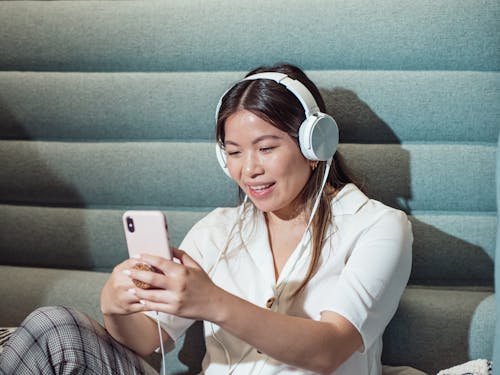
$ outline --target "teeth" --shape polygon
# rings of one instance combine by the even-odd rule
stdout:
[[[271,186],[273,184],[269,184],[265,185],[262,185],[249,187],[253,190],[255,190],[260,191],[258,190],[263,190]]]

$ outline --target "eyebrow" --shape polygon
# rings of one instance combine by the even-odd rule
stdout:
[[[281,140],[282,138],[281,136],[275,135],[265,135],[258,137],[252,141],[253,146],[254,145],[264,140],[270,139],[275,140]],[[226,145],[229,144],[236,146],[238,146],[238,143],[235,142],[230,140],[225,140],[224,144]]]

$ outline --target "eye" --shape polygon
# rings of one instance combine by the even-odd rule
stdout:
[[[258,149],[262,152],[264,152],[266,153],[272,151],[275,147],[276,146],[271,146],[267,147],[262,147]]]
[[[235,156],[239,154],[241,152],[239,151],[226,151],[226,154],[229,156]]]

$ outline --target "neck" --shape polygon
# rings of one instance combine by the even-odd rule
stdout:
[[[275,212],[270,212],[264,213],[268,227],[292,226],[296,226],[307,225],[308,215],[306,212],[305,205],[301,205],[300,207],[296,207],[291,210]]]

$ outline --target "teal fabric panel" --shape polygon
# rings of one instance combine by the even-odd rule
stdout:
[[[244,76],[245,72],[98,73],[0,72],[0,138],[13,139],[95,139],[104,140],[157,139],[200,139],[214,141],[214,110],[220,95],[235,81]],[[337,119],[342,143],[456,142],[494,142],[500,129],[500,73],[493,72],[381,71],[327,71],[308,71],[321,90],[329,112]]]
[[[108,271],[127,257],[125,241],[121,224],[121,216],[126,209],[135,208],[164,210],[168,221],[172,244],[178,247],[189,229],[211,209],[178,210],[161,207],[130,207],[118,209],[43,207],[8,205],[0,205],[0,264],[23,265]],[[415,240],[413,251],[413,266],[410,284],[427,284],[434,283],[444,285],[460,284],[465,285],[493,285],[493,260],[486,254],[494,244],[492,228],[496,227],[496,216],[474,215],[419,215],[411,218]]]
[[[184,143],[170,142],[86,143],[3,141],[0,148],[0,160],[6,160],[0,172],[0,196],[3,202],[81,206],[86,205],[146,205],[192,207],[233,206],[237,201],[236,185],[224,175],[215,158],[213,144],[202,142]],[[369,145],[347,144],[339,148],[349,167],[357,178],[361,186],[368,186],[370,195],[392,206],[406,210],[461,211],[496,211],[496,193],[494,183],[495,159],[495,147],[486,145],[420,144],[396,145]]]
[[[0,244],[0,263],[38,265],[65,268],[76,268],[108,271],[127,256],[120,218],[125,210],[101,209],[88,209],[0,205],[0,236],[3,240]],[[411,217],[415,238],[413,264],[411,283],[423,284],[436,283],[440,284],[491,285],[493,278],[493,261],[486,253],[493,243],[491,228],[496,226],[496,218],[492,216],[450,215],[424,216]],[[163,209],[167,217],[173,246],[178,246],[184,236],[194,223],[207,213],[202,210],[184,211],[165,209],[158,207],[147,207],[147,209]]]
[[[493,259],[495,247],[495,231],[497,224],[497,218],[495,214],[475,214],[459,213],[455,214],[436,213],[432,214],[417,214],[410,217],[414,236],[412,270],[410,284],[459,285],[493,285],[494,271]]]
[[[328,111],[338,121],[340,129],[340,141],[346,143],[393,143],[416,142],[483,142],[494,143],[500,128],[500,74],[496,72],[444,71],[312,71],[308,74],[319,86],[326,103]]]
[[[18,326],[28,314],[37,307],[51,305],[63,305],[75,307],[98,321],[102,321],[99,305],[100,292],[109,275],[105,273],[70,270],[60,270],[41,268],[15,267],[0,265],[0,294],[2,298],[2,307],[0,311],[0,321],[2,326]]]
[[[493,350],[495,331],[495,296],[493,293],[492,295],[483,300],[477,307],[475,311],[470,324],[469,345],[469,358],[474,359],[482,358],[489,359],[493,359]]]
[[[214,143],[200,142],[185,143],[169,142],[133,142],[107,143],[101,142],[87,143],[11,141],[3,141],[0,148],[0,160],[5,161],[0,171],[0,198],[3,202],[77,206],[94,205],[116,206],[131,205],[175,206],[184,207],[210,207],[235,205],[238,201],[236,187],[223,172],[216,159]]]
[[[372,2],[358,1],[273,2],[258,0],[250,2],[236,2],[228,0],[206,1],[140,1],[0,2],[0,10],[2,30],[0,42],[0,70],[106,71],[221,70],[247,69],[268,62],[287,60],[311,69],[472,70],[490,71],[499,69],[500,63],[498,18],[500,5],[497,1],[449,0],[396,1]]]
[[[477,211],[496,212],[496,194],[494,180],[496,145],[483,144],[418,144],[389,144],[379,145],[361,144],[341,144],[339,150],[343,156],[346,164],[350,169],[361,187],[365,187],[370,196],[392,206],[409,212],[416,211]]]
[[[384,334],[383,363],[390,365],[406,365],[415,367],[430,374],[436,374],[439,370],[451,367],[469,361],[469,338],[469,331],[476,312],[483,301],[492,295],[490,291],[476,291],[472,290],[424,288],[410,287],[403,294],[398,311],[390,323]],[[484,319],[494,320],[494,316],[484,316]]]
[[[0,138],[15,139],[50,139],[121,140],[140,139],[161,140],[182,139],[215,141],[215,109],[220,95],[226,90],[227,76],[215,73],[63,73],[1,72],[0,77],[0,120],[2,124]]]
[[[21,265],[46,267],[82,269],[100,271],[108,271],[128,257],[121,219],[122,214],[128,209],[159,209],[164,211],[168,222],[172,245],[178,247],[187,232],[193,224],[206,215],[208,209],[178,210],[159,207],[128,207],[120,209],[105,209],[19,206],[13,205],[0,205],[0,264]]]

